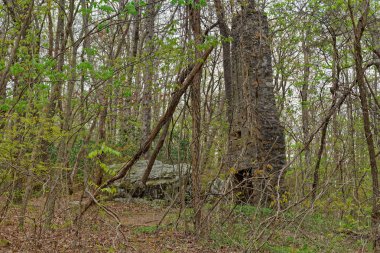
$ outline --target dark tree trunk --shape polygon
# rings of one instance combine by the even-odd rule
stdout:
[[[371,169],[372,185],[372,226],[373,246],[374,252],[380,252],[380,205],[379,203],[380,195],[378,177],[378,170],[377,166],[375,148],[373,136],[371,128],[367,90],[365,83],[365,70],[363,66],[363,62],[361,40],[366,27],[369,10],[369,2],[363,2],[363,13],[356,24],[354,13],[351,4],[349,8],[351,19],[353,26],[354,39],[353,44],[355,65],[356,79],[359,90],[359,94],[361,105],[363,121],[363,128],[366,139],[369,159]]]
[[[231,126],[232,122],[233,106],[232,101],[233,103],[232,96],[232,89],[231,85],[232,81],[231,64],[231,47],[230,42],[226,39],[231,35],[225,19],[225,15],[223,6],[220,0],[214,0],[214,2],[220,30],[220,33],[225,39],[222,43],[223,53],[223,70],[225,91],[227,103],[227,116],[228,122]]]
[[[191,162],[192,173],[191,174],[192,178],[192,182],[193,206],[195,215],[194,220],[194,224],[198,235],[200,234],[201,222],[201,205],[200,194],[201,190],[200,179],[200,171],[201,149],[201,145],[200,141],[201,137],[201,111],[200,107],[201,103],[201,88],[200,90],[201,83],[202,71],[198,71],[195,75],[192,81],[191,92],[191,105],[192,127],[192,134],[191,153],[192,157]],[[199,4],[199,0],[195,0],[195,4],[190,6],[190,22],[192,29],[196,46],[202,43],[201,25],[200,14],[200,9],[195,5]],[[195,55],[196,59],[201,59],[202,54],[196,47],[195,51]]]
[[[238,171],[237,178],[246,182],[245,186],[251,189],[244,190],[243,201],[253,203],[268,203],[275,193],[277,177],[285,162],[285,144],[283,128],[280,124],[275,103],[274,88],[272,80],[271,50],[269,46],[268,31],[268,22],[266,16],[261,12],[255,11],[253,7],[248,7],[233,20],[232,33],[233,42],[232,47],[232,73],[233,113],[232,124],[229,136],[228,151],[225,165]],[[251,190],[254,188],[259,190]]]

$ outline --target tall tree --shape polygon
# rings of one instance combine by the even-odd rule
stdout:
[[[280,124],[276,109],[272,78],[271,52],[269,46],[267,18],[263,12],[256,10],[254,2],[249,2],[248,6],[244,6],[242,11],[233,19],[232,34],[233,40],[232,51],[233,81],[232,86],[234,107],[232,125],[229,135],[228,149],[226,162],[228,167],[237,171],[236,177],[240,184],[242,180],[244,193],[243,201],[251,203],[269,203],[278,189],[277,185],[279,173],[285,164],[285,143],[283,129]],[[251,189],[258,189],[257,191]]]
[[[195,75],[192,81],[191,90],[191,105],[192,127],[191,159],[192,176],[192,181],[193,207],[195,216],[194,221],[196,230],[200,233],[201,225],[201,199],[200,192],[201,194],[200,175],[201,147],[201,107],[201,86],[202,71],[198,71]],[[190,15],[189,17],[195,43],[195,59],[200,59],[203,53],[197,48],[202,42],[200,7],[200,1],[197,0],[189,6],[189,11]]]
[[[368,17],[370,9],[369,0],[365,0],[360,3],[360,7],[359,11],[360,15],[358,21],[355,17],[355,11],[350,0],[348,4],[353,30],[353,48],[355,65],[356,79],[358,87],[362,113],[363,127],[366,140],[371,170],[372,184],[372,227],[373,247],[375,252],[380,252],[380,192],[378,178],[378,172],[375,149],[371,127],[369,110],[367,89],[365,81],[365,70],[363,66],[362,45],[362,37],[367,25]]]
[[[142,110],[142,134],[143,142],[149,134],[151,130],[152,112],[152,91],[153,87],[154,67],[154,60],[153,56],[154,50],[154,42],[153,38],[154,34],[155,16],[156,11],[155,8],[155,0],[150,0],[148,3],[146,12],[147,18],[145,25],[146,36],[145,41],[146,52],[145,53],[147,59],[145,62],[145,70],[144,74],[143,83]],[[146,160],[150,156],[149,149],[145,155]]]

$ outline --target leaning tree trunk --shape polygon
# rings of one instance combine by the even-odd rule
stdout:
[[[275,104],[274,89],[272,78],[271,54],[268,36],[268,22],[266,17],[262,12],[254,10],[252,6],[243,10],[233,21],[231,34],[233,39],[232,50],[232,71],[233,113],[231,130],[229,135],[228,150],[226,157],[226,166],[236,172],[235,177],[239,183],[242,201],[252,203],[268,203],[275,195],[277,177],[285,162],[285,145],[283,128],[280,124]]]

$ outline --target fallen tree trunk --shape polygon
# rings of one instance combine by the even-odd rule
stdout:
[[[179,103],[182,96],[186,91],[191,84],[194,77],[201,69],[204,63],[213,49],[212,47],[205,51],[201,58],[200,57],[201,61],[197,61],[197,63],[191,65],[183,70],[180,77],[184,77],[180,87],[172,94],[170,102],[166,111],[164,115],[160,119],[148,137],[140,148],[135,154],[119,171],[115,176],[109,179],[97,188],[88,201],[81,212],[80,216],[82,216],[86,211],[91,206],[95,203],[96,197],[100,194],[101,190],[111,185],[116,181],[124,177],[130,169],[136,162],[149,148],[152,142],[156,137],[160,131],[163,126],[170,120],[175,111],[175,110]],[[183,78],[179,78],[180,80]]]

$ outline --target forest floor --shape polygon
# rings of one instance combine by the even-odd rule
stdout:
[[[139,202],[127,203],[112,201],[105,202],[106,208],[118,216],[119,221],[111,215],[104,209],[95,206],[89,209],[79,225],[72,225],[78,209],[78,197],[73,196],[65,199],[59,199],[55,222],[51,229],[45,229],[41,223],[41,212],[45,201],[41,198],[32,200],[29,208],[29,212],[24,229],[18,228],[18,206],[14,206],[9,209],[6,217],[0,224],[0,252],[153,252],[233,252],[239,252],[238,250],[229,247],[214,249],[209,246],[207,242],[198,240],[190,233],[181,232],[170,229],[157,229],[158,224],[166,213],[166,208],[151,204],[147,201],[139,200]],[[166,214],[173,215],[173,210]]]
[[[224,236],[209,231],[207,239],[197,240],[190,231],[192,226],[191,219],[186,220],[186,212],[182,216],[182,221],[178,222],[179,208],[170,209],[167,213],[168,207],[159,202],[151,202],[137,198],[131,202],[108,201],[104,202],[106,209],[95,206],[88,210],[80,222],[74,225],[73,221],[78,213],[79,208],[78,195],[59,199],[54,223],[49,230],[42,226],[41,211],[44,207],[44,198],[36,198],[31,201],[24,229],[18,228],[18,221],[19,205],[12,205],[0,225],[0,252],[146,252],[159,253],[180,252],[199,253],[218,252],[224,253],[243,252],[244,245],[250,244],[247,233],[251,233],[249,229],[258,225],[252,222],[248,227],[241,222],[258,210],[248,206],[241,206],[235,209],[233,213],[246,216],[237,216],[228,224],[222,226]],[[318,215],[313,218],[306,220],[302,226],[297,226],[299,236],[295,236],[295,227],[289,227],[285,229],[272,228],[274,233],[270,242],[258,252],[288,253],[293,252],[303,253],[316,252],[370,252],[368,245],[363,238],[356,238],[335,233],[332,223]],[[258,212],[264,215],[268,217],[271,209],[262,209]],[[163,222],[158,226],[164,216]]]

